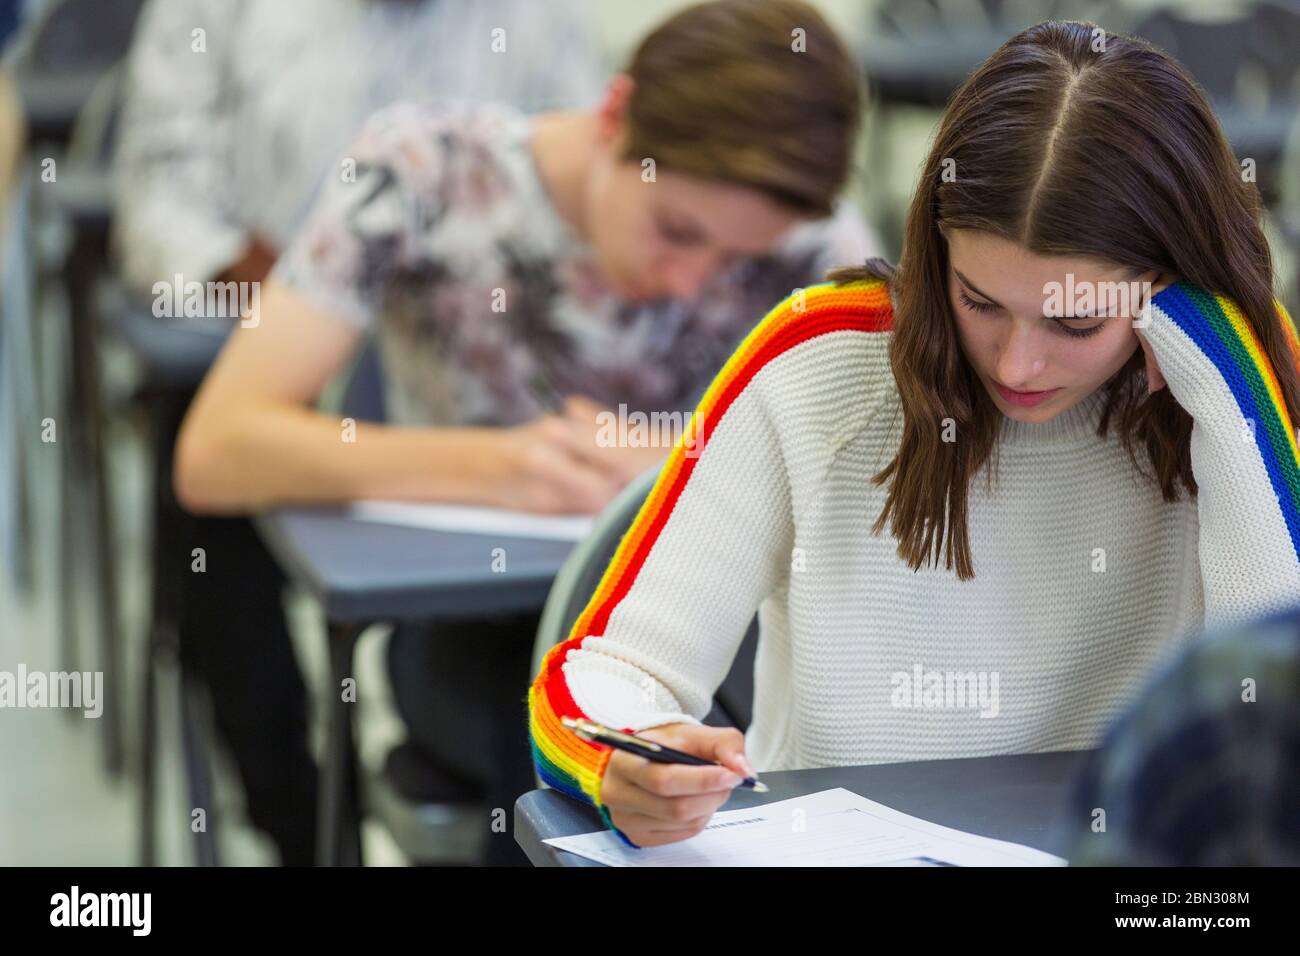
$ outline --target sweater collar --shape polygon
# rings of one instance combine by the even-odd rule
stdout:
[[[1004,444],[1022,445],[1051,444],[1074,441],[1094,436],[1106,398],[1105,389],[1099,388],[1078,403],[1048,421],[1040,423],[1026,423],[1004,416],[1000,441]]]

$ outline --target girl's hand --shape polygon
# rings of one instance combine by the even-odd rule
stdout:
[[[620,750],[614,751],[605,769],[600,796],[615,826],[640,847],[656,846],[688,839],[702,831],[718,808],[725,804],[742,777],[754,774],[744,754],[744,734],[738,729],[679,723],[664,725],[641,732],[637,735],[704,758],[721,762],[724,766],[700,766],[660,763]]]
[[[1146,371],[1148,386],[1148,394],[1152,394],[1164,387],[1166,383],[1155,357],[1150,344],[1140,328],[1135,326],[1134,330],[1145,355]]]
[[[1133,327],[1145,357],[1146,371],[1148,386],[1148,394],[1152,394],[1166,386],[1166,381],[1157,361],[1153,350],[1138,321],[1134,320]],[[1150,297],[1153,297],[1173,283],[1173,277],[1158,274],[1150,288]]]

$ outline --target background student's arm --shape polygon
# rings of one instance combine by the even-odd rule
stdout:
[[[345,430],[343,420],[310,408],[324,386],[352,355],[361,332],[284,285],[267,283],[256,323],[235,329],[192,403],[178,440],[174,478],[179,499],[194,512],[239,513],[279,503],[333,503],[360,498],[433,500],[560,512],[595,512],[646,464],[644,456],[598,446],[590,407],[575,399],[565,414],[552,414],[513,428],[414,428],[358,423]]]
[[[228,198],[239,185],[232,176],[232,154],[238,148],[232,123],[227,57],[240,55],[234,48],[242,5],[231,0],[152,0],[141,12],[125,67],[125,92],[114,171],[117,194],[114,243],[128,285],[147,293],[156,281],[172,282],[177,273],[187,281],[206,281],[220,276],[246,282],[261,279],[275,254],[232,218]],[[203,29],[205,50],[194,50],[194,30]]]
[[[9,192],[16,181],[21,157],[26,144],[26,132],[22,106],[9,75],[0,69],[0,227],[4,222]]]
[[[342,367],[382,310],[389,280],[409,264],[422,224],[434,221],[448,133],[421,107],[400,104],[372,116],[344,154],[355,161],[354,175],[330,177],[323,185],[311,215],[263,285],[257,313],[235,330],[191,407],[178,441],[175,478],[178,495],[190,510],[232,514],[283,502],[333,502],[368,497],[484,504],[554,512],[592,512],[602,508],[625,483],[652,463],[645,449],[608,447],[601,443],[594,405],[572,396],[565,410],[513,428],[419,428],[356,424],[354,441],[339,419],[310,409],[328,380]]]
[[[1248,619],[1300,603],[1300,459],[1297,455],[1295,425],[1286,412],[1271,366],[1247,320],[1233,302],[1181,281],[1153,295],[1149,326],[1137,329],[1148,341],[1164,379],[1178,403],[1192,415],[1191,462],[1198,489],[1199,547],[1207,626]],[[1275,321],[1289,324],[1280,302]]]

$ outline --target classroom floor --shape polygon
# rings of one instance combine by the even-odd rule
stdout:
[[[0,865],[130,865],[138,862],[139,816],[137,701],[146,612],[149,472],[142,441],[127,419],[114,426],[109,442],[117,537],[112,553],[116,556],[124,640],[126,773],[114,778],[104,770],[104,720],[85,719],[80,710],[6,709],[0,712],[0,747],[4,769],[0,774]],[[83,563],[75,582],[63,580],[55,567],[58,504],[57,461],[52,455],[34,474],[32,525],[35,531],[35,585],[30,596],[20,596],[7,569],[0,568],[0,668],[13,672],[21,661],[28,671],[100,670],[92,584],[94,572],[89,553],[78,554]],[[187,866],[195,861],[177,725],[164,709],[160,719],[157,863]],[[363,638],[358,651],[358,684],[379,690],[359,702],[358,727],[363,760],[372,766],[405,732],[384,696],[388,688],[381,657],[386,637],[379,629]],[[219,862],[225,865],[264,865],[276,862],[273,846],[245,822],[239,790],[228,757],[220,751],[213,757]],[[310,686],[319,687],[326,663],[320,619],[311,601],[291,594],[285,600],[298,657]],[[379,825],[367,824],[363,840],[368,865],[404,865],[404,857]],[[71,665],[60,662],[57,602],[68,601],[78,614],[78,660]],[[108,391],[121,394],[130,376],[129,368],[111,358],[107,363]]]

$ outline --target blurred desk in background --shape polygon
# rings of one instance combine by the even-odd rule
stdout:
[[[541,611],[555,577],[574,544],[566,541],[455,533],[363,521],[349,516],[342,508],[285,508],[264,513],[253,519],[260,534],[290,581],[319,601],[328,620],[331,700],[321,792],[321,861],[329,865],[360,863],[359,817],[356,756],[351,706],[339,692],[342,680],[352,675],[356,640],[373,623],[401,621],[422,621]],[[496,548],[505,549],[508,570],[495,574],[491,568]]]

